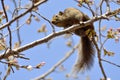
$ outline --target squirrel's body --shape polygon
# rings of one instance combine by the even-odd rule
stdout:
[[[87,26],[86,27],[75,30],[74,33],[79,36],[81,36],[81,42],[80,47],[81,45],[80,50],[77,61],[74,67],[74,71],[78,72],[82,69],[89,69],[93,63],[94,50],[92,41],[90,39],[88,35],[90,33],[86,34],[87,29],[88,30],[94,30],[94,27],[92,23]],[[79,24],[81,20],[82,21],[84,21],[82,22],[89,20],[90,18],[82,12],[77,9],[73,8],[68,8],[63,11],[65,12],[59,12],[59,14],[53,16],[52,21],[53,24],[59,27],[63,27],[66,28],[72,26],[74,24]]]

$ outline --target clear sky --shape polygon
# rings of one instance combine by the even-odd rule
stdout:
[[[63,36],[58,36],[60,37],[55,38],[50,41],[50,46],[48,49],[46,44],[45,43],[28,50],[27,50],[21,53],[26,55],[24,56],[30,58],[30,60],[18,59],[19,64],[24,65],[30,65],[34,66],[39,63],[43,61],[47,63],[40,69],[37,69],[30,71],[24,69],[16,70],[14,67],[15,73],[11,73],[7,80],[30,80],[46,72],[47,71],[65,55],[71,48],[67,47],[65,43],[69,40],[64,38]],[[87,10],[85,8],[81,8],[77,6],[77,3],[73,0],[48,0],[48,2],[39,6],[39,11],[41,14],[42,15],[48,19],[51,20],[52,16],[60,11],[62,11],[66,8],[70,7],[74,7],[79,9],[92,18],[91,13]],[[37,22],[33,19],[31,24],[29,25],[25,24],[22,28],[21,26],[20,32],[22,41],[22,45],[24,45],[33,41],[44,37],[45,36],[44,33],[38,33],[37,31],[40,27],[41,25],[46,24],[47,28],[47,35],[49,35],[51,33],[52,29],[49,23],[40,17],[40,22]],[[66,70],[62,72],[59,71],[59,69],[55,69],[57,70],[48,76],[49,77],[53,78],[53,80],[69,80],[64,76],[68,73],[69,73],[76,59],[77,53],[77,51],[75,51],[75,53],[67,60],[63,63],[64,66]],[[120,42],[116,43],[115,41],[111,39],[105,44],[105,48],[108,50],[116,52],[114,53],[116,54],[112,57],[102,55],[102,57],[113,62],[117,64],[120,64],[120,59],[119,61],[120,55]],[[99,80],[99,79],[104,76],[101,73],[100,68],[98,64],[98,62],[97,55],[94,60],[94,65],[91,70],[87,71],[84,73],[80,73],[80,75],[79,75],[81,80],[85,80],[85,77],[89,76],[90,78],[90,80]],[[120,68],[107,63],[103,62],[103,66],[108,77],[112,79],[110,80],[118,80],[120,77]],[[116,28],[120,27],[120,23],[113,20],[111,21],[103,20],[101,26],[107,26],[107,30],[108,29],[111,27]],[[2,74],[0,76],[3,77],[5,73],[5,70],[7,66],[0,63],[0,72],[2,72]],[[13,5],[12,3],[6,0],[4,0],[9,7],[12,12],[14,10]],[[72,37],[74,44],[77,44],[79,41],[79,37],[74,35]],[[119,6],[117,6],[113,3],[111,3],[111,10],[117,9]],[[20,24],[24,23],[26,19],[27,19],[29,14],[20,20]],[[13,43],[17,42],[17,39],[15,31],[13,34]],[[96,32],[98,32],[98,22],[95,22],[94,24]],[[29,3],[29,0],[24,0],[23,2],[23,6]],[[103,11],[107,10],[106,9],[105,3],[103,6]],[[100,0],[96,0],[96,5],[97,7]],[[56,31],[58,31],[62,29],[63,28],[57,28],[56,26]],[[11,25],[11,29],[14,29],[15,25],[13,25],[15,24]],[[95,10],[95,6],[91,7]],[[0,3],[0,7],[1,9],[1,5]],[[104,34],[107,32],[103,32]],[[9,19],[10,21],[10,18]]]

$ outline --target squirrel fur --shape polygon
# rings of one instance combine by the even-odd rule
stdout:
[[[77,61],[76,62],[74,66],[74,71],[78,73],[80,70],[89,69],[90,69],[93,64],[94,60],[94,52],[95,54],[94,49],[94,47],[92,42],[88,35],[87,33],[86,35],[86,31],[89,30],[94,30],[94,27],[92,23],[87,26],[82,28],[80,28],[78,29],[73,32],[74,33],[79,36],[81,37],[80,48]],[[61,11],[57,14],[53,16],[51,22],[55,25],[59,27],[67,28],[75,24],[79,24],[81,20],[82,21],[84,21],[82,22],[89,20],[90,18],[85,14],[79,10],[75,8],[68,8],[63,11],[65,12],[61,12]]]

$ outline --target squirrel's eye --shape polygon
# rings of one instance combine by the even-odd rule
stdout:
[[[57,17],[58,17],[58,15],[54,16]]]

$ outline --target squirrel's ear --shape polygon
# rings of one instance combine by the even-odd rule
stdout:
[[[61,11],[59,11],[59,15],[63,15],[63,12]]]

